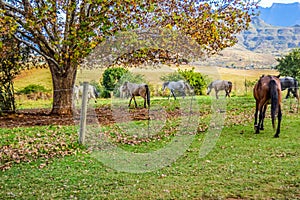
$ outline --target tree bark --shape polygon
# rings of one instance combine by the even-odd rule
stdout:
[[[77,70],[77,66],[64,66],[65,71],[61,70],[57,70],[57,68],[50,60],[48,63],[52,75],[53,93],[53,101],[52,110],[50,114],[53,115],[72,115],[73,113],[73,89],[75,82]]]

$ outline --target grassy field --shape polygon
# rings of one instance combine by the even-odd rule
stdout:
[[[245,91],[244,84],[245,80],[252,81],[256,80],[263,74],[267,75],[268,74],[277,75],[279,72],[272,70],[251,70],[231,69],[216,67],[209,67],[193,65],[184,65],[179,68],[184,69],[190,69],[194,67],[196,71],[208,76],[212,80],[220,79],[229,80],[233,82],[233,87],[235,95],[243,95]],[[23,88],[31,83],[42,85],[48,89],[52,89],[52,82],[50,72],[48,69],[34,69],[32,70],[24,71],[21,75],[16,78],[15,82],[15,89],[18,90]],[[138,68],[130,69],[133,73],[142,74],[149,83],[156,87],[156,86],[160,87],[162,83],[160,77],[169,73],[172,73],[178,69],[174,66],[171,67],[167,66],[162,66],[159,68]],[[92,70],[78,70],[76,82],[77,83],[85,81],[99,81],[104,70],[102,69],[96,69]]]
[[[254,107],[255,103],[252,95],[244,96],[244,90],[243,86],[245,79],[253,81],[263,74],[278,74],[272,70],[241,70],[195,66],[195,70],[207,75],[212,79],[227,79],[233,82],[236,96],[229,99],[217,102],[212,100],[209,96],[199,96],[194,99],[197,103],[197,128],[188,123],[182,124],[186,118],[181,119],[176,117],[166,118],[166,113],[157,116],[160,120],[152,120],[150,123],[157,132],[145,138],[144,129],[136,134],[123,133],[121,129],[134,129],[143,126],[147,127],[147,121],[138,120],[125,123],[119,122],[115,124],[102,126],[96,130],[108,137],[110,142],[131,155],[145,155],[158,152],[162,149],[168,149],[169,145],[174,145],[167,155],[162,155],[161,160],[147,160],[151,163],[140,167],[146,170],[133,173],[120,170],[127,166],[138,165],[131,158],[125,159],[117,155],[113,148],[105,154],[105,159],[101,159],[98,144],[104,145],[107,141],[100,138],[90,140],[86,146],[78,145],[78,126],[58,126],[54,125],[30,127],[0,128],[0,165],[3,170],[0,174],[0,199],[182,199],[300,199],[299,125],[300,115],[295,111],[296,105],[294,100],[283,100],[283,113],[282,130],[280,138],[273,138],[274,133],[272,129],[268,111],[265,123],[265,130],[258,134],[254,134],[253,123]],[[16,89],[20,89],[31,83],[40,84],[51,90],[51,77],[48,70],[29,70],[19,76],[15,82]],[[175,71],[176,68],[164,67],[160,69],[133,69],[134,73],[144,74],[146,79],[153,84],[161,84],[160,76]],[[166,110],[175,111],[185,104],[167,100],[163,98],[152,98],[152,110]],[[98,70],[78,71],[77,82],[84,80],[90,81],[99,79],[103,71]],[[51,107],[51,100],[27,101],[23,100],[17,109]],[[182,125],[186,125],[187,143],[178,136],[178,131]],[[112,104],[119,106],[116,101],[100,99],[96,106],[100,107]],[[162,161],[168,162],[166,166],[154,168]],[[174,159],[180,149],[185,150]],[[201,153],[205,148],[209,149],[206,154]],[[127,105],[127,99],[120,102]],[[189,131],[188,126],[195,129]],[[89,131],[87,137],[92,138]],[[188,69],[192,66],[182,66]],[[183,114],[188,109],[182,109]],[[219,121],[223,122],[218,126]]]
[[[182,155],[169,164],[161,168],[143,173],[132,173],[116,170],[122,163],[114,163],[114,167],[109,167],[94,154],[100,150],[90,149],[92,145],[85,147],[78,145],[78,126],[49,126],[6,129],[2,127],[0,136],[1,156],[1,165],[6,162],[11,162],[11,168],[0,172],[0,199],[142,199],[300,199],[299,144],[299,123],[300,117],[298,113],[290,112],[288,101],[284,101],[284,108],[281,138],[273,138],[274,132],[271,127],[271,120],[267,118],[265,124],[265,130],[258,134],[254,134],[253,121],[254,101],[252,97],[234,97],[225,101],[226,111],[224,117],[224,125],[216,139],[212,149],[205,157],[198,156],[207,138],[211,137],[208,126],[215,126],[211,124],[213,113],[210,107],[213,102],[209,97],[196,97],[200,112],[198,128],[191,134],[192,140]],[[110,140],[123,150],[136,154],[143,153],[151,153],[167,147],[176,136],[178,126],[176,117],[165,121],[165,128],[147,141],[137,142],[141,139],[130,135],[117,135],[120,124],[101,127],[102,132],[110,137]],[[165,109],[175,109],[181,105],[173,101],[169,103],[164,99],[153,100],[153,109],[160,106]],[[134,138],[137,143],[128,143],[118,142],[119,137]],[[112,153],[107,152],[113,163],[118,157]],[[3,152],[11,152],[11,157],[3,157]],[[129,164],[130,158],[124,163]]]

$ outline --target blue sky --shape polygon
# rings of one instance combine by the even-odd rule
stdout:
[[[266,7],[272,7],[270,6],[274,3],[287,3],[285,4],[290,3],[299,2],[300,4],[300,0],[261,0],[260,4],[259,5],[259,6]]]

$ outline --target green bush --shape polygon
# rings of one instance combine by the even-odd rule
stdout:
[[[22,89],[17,92],[20,94],[29,94],[39,92],[49,92],[49,90],[48,90],[43,86],[41,85],[31,84]]]
[[[100,81],[105,88],[105,89],[109,91],[113,91],[115,89],[116,85],[119,81],[122,76],[128,72],[128,70],[124,68],[120,67],[110,67],[112,68],[107,68],[104,72],[102,77],[102,81]]]
[[[134,83],[146,83],[146,82],[143,75],[139,74],[134,74],[128,70],[124,68],[119,67],[115,67],[113,68],[109,68],[104,71],[101,82],[102,84],[103,85],[99,85],[99,88],[95,87],[100,91],[100,97],[105,98],[110,98],[110,92],[113,91],[114,96],[120,96],[120,92],[119,89],[122,84],[126,81]]]
[[[198,72],[195,72],[193,67],[191,70],[187,70],[187,69],[184,70],[178,69],[178,71],[165,75],[159,78],[163,81],[172,81],[185,80],[194,90],[195,95],[201,95],[205,93],[204,91],[207,86],[207,84],[209,81],[208,77]]]
[[[168,81],[175,81],[184,80],[184,77],[178,72],[172,72],[174,73],[170,73],[160,77],[161,80],[165,82]]]
[[[201,95],[205,94],[205,90],[209,81],[208,77],[205,75],[203,75],[199,72],[195,72],[193,67],[192,69],[188,70],[187,69],[183,70],[178,69],[178,73],[183,76],[186,81],[192,86],[194,90],[194,94],[197,95]]]

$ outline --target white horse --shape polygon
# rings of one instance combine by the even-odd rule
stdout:
[[[185,95],[186,97],[186,91],[185,93],[186,89],[188,89],[190,93],[192,90],[189,84],[182,80],[178,80],[180,81],[170,81],[164,82],[162,85],[162,87],[163,93],[167,87],[170,91],[170,94],[168,98],[169,99],[172,94],[173,96],[176,101],[175,91],[179,91],[184,99]]]
[[[219,98],[218,96],[218,92],[222,90],[224,90],[226,92],[225,97],[230,97],[230,93],[232,89],[232,82],[224,80],[217,80],[212,82],[208,85],[207,90],[207,95],[209,95],[212,89],[214,89],[216,94],[216,98],[218,99]]]
[[[131,83],[126,81],[120,88],[120,91],[124,92],[128,92],[131,97],[129,102],[128,107],[130,107],[132,99],[134,100],[135,106],[137,109],[137,104],[135,98],[135,96],[142,96],[140,97],[144,98],[144,108],[146,108],[146,102],[148,106],[149,109],[150,105],[150,92],[149,88],[147,84],[141,84]]]
[[[97,102],[96,99],[97,98],[99,97],[99,94],[94,86],[90,85],[88,85],[88,92],[87,94],[88,98],[88,102],[90,99],[94,99],[95,103]],[[79,98],[82,97],[83,91],[83,85],[77,86],[76,84],[74,87],[74,98],[77,102],[77,103],[79,102]]]

